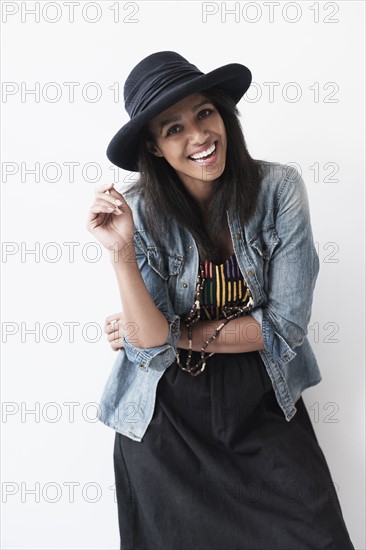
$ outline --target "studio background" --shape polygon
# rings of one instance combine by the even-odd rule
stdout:
[[[252,157],[294,165],[301,173],[307,186],[314,238],[321,261],[308,336],[319,363],[323,381],[302,393],[337,489],[347,527],[356,549],[364,549],[364,283],[364,28],[365,6],[363,2],[79,2],[67,6],[65,2],[2,2],[2,10],[2,388],[2,548],[9,550],[110,550],[119,548],[118,520],[114,489],[113,455],[114,431],[96,420],[96,407],[115,358],[103,332],[104,317],[121,309],[117,285],[108,254],[86,229],[86,220],[96,186],[113,181],[120,192],[137,176],[112,166],[104,153],[112,136],[129,118],[123,107],[123,84],[133,66],[150,53],[162,50],[175,50],[204,72],[232,62],[244,63],[252,70],[253,84],[238,106],[246,142]]]

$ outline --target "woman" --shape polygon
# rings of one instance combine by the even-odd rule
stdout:
[[[119,167],[140,173],[140,179],[122,195],[110,184],[99,187],[88,217],[88,229],[108,249],[120,291],[123,312],[106,317],[106,331],[112,347],[119,352],[101,398],[99,419],[116,431],[114,457],[121,549],[127,550],[264,550],[353,549],[330,473],[300,393],[321,380],[318,364],[306,337],[319,261],[314,246],[305,184],[297,171],[281,164],[255,160],[248,153],[235,106],[251,84],[251,72],[242,64],[229,64],[205,75],[176,52],[157,52],[142,60],[131,72],[124,87],[125,106],[131,120],[113,137],[106,154]]]

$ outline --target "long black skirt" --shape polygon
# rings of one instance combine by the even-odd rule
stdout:
[[[342,514],[340,505],[326,460],[319,445],[302,397],[296,403],[297,413],[287,422],[277,402],[269,376],[258,352],[237,354],[217,354],[208,359],[205,372],[195,377],[180,369],[175,361],[164,373],[158,384],[154,414],[142,441],[138,442],[116,432],[114,452],[114,463],[121,550],[354,550]],[[192,359],[197,362],[199,354],[194,351]],[[181,354],[182,363],[187,355],[184,349]]]

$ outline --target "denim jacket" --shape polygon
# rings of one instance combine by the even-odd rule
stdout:
[[[315,356],[307,337],[314,289],[319,270],[319,260],[313,240],[307,192],[303,179],[294,167],[268,161],[258,161],[264,169],[255,214],[245,226],[227,209],[227,219],[238,264],[253,298],[253,307],[250,313],[261,327],[265,349],[259,351],[273,386],[276,398],[286,418],[289,422],[296,412],[295,404],[303,390],[320,382],[322,378]],[[158,382],[167,368],[174,363],[180,334],[180,322],[192,307],[199,264],[199,256],[195,241],[189,231],[172,221],[169,232],[164,233],[165,247],[157,247],[145,226],[139,191],[124,197],[132,210],[135,225],[134,244],[139,270],[152,299],[169,323],[169,337],[164,345],[144,349],[137,347],[123,335],[124,349],[119,350],[103,391],[97,415],[101,422],[133,440],[141,441],[153,416]]]

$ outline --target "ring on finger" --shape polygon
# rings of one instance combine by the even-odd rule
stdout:
[[[109,321],[108,327],[109,329],[113,329],[115,325],[118,321],[116,319],[112,320],[110,323]]]

